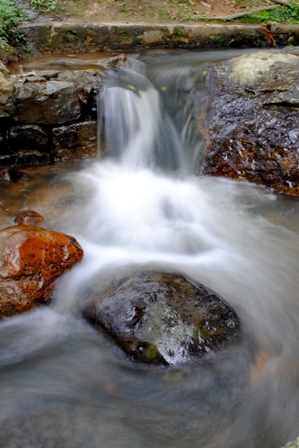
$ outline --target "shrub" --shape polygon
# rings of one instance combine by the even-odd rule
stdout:
[[[13,45],[17,44],[22,42],[23,38],[18,29],[18,25],[21,20],[25,18],[25,14],[22,8],[16,6],[12,0],[0,0],[0,41]]]

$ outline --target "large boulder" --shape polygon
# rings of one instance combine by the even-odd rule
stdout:
[[[246,180],[271,187],[281,192],[299,196],[298,156],[299,130],[298,120],[299,92],[297,82],[299,75],[299,60],[298,56],[284,52],[268,52],[264,51],[245,55],[212,65],[207,76],[207,89],[211,93],[208,99],[209,109],[206,117],[200,117],[200,127],[205,129],[205,135],[207,142],[204,157],[203,173],[219,176],[225,176],[235,179]]]
[[[0,319],[30,310],[38,304],[49,302],[53,295],[53,290],[59,276],[70,269],[76,263],[82,259],[83,251],[75,238],[62,233],[33,226],[23,224],[0,230]]]
[[[83,316],[98,329],[107,333],[128,356],[133,361],[151,364],[176,365],[194,361],[210,351],[214,352],[235,341],[240,333],[240,322],[236,314],[220,297],[200,284],[192,283],[182,276],[173,274],[154,272],[149,271],[136,273],[113,283],[103,291],[97,294],[96,289],[92,286],[88,288],[88,294],[92,295],[90,303],[83,308]]]

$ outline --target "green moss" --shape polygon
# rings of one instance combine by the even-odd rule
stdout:
[[[175,35],[179,37],[183,37],[185,35],[184,30],[183,30],[179,28],[179,30],[178,28],[175,32]]]
[[[161,356],[158,349],[155,345],[151,344],[149,344],[144,353],[144,356],[148,361],[152,361]]]

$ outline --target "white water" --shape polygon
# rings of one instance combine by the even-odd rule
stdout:
[[[190,104],[194,85],[200,85],[202,77],[195,75],[205,70],[201,58],[163,54],[131,61],[139,72],[121,71],[107,79],[100,101],[102,107],[100,136],[107,136],[101,150],[106,152],[100,160],[67,177],[76,198],[75,204],[52,215],[53,226],[76,236],[86,252],[83,262],[62,280],[57,292],[57,299],[52,309],[41,310],[3,322],[0,327],[0,364],[1,368],[0,421],[3,447],[138,447],[205,448],[275,448],[299,434],[299,333],[298,234],[296,221],[299,209],[296,201],[279,197],[260,187],[213,178],[195,177],[190,167],[196,164],[202,139],[192,129],[194,118]],[[127,364],[122,354],[111,347],[105,339],[80,319],[78,309],[88,290],[100,291],[111,279],[132,270],[152,267],[172,272],[178,272],[204,284],[221,295],[238,312],[243,324],[244,337],[240,344],[192,367],[173,370],[153,370]],[[28,207],[35,203],[39,212],[45,205],[32,194],[26,203]],[[163,73],[156,67],[163,61]],[[52,188],[54,192],[60,185],[56,183]],[[183,101],[187,95],[189,106]]]

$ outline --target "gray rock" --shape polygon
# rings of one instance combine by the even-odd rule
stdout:
[[[10,114],[15,121],[26,123],[43,124],[61,124],[81,119],[81,110],[80,101],[74,84],[69,82],[59,81],[54,81],[29,83],[21,84],[16,84],[17,91],[14,99],[13,106],[10,106]]]
[[[298,120],[299,94],[297,83],[299,75],[299,58],[295,55],[280,53],[259,52],[245,55],[213,65],[210,69],[207,78],[207,87],[212,95],[206,99],[209,104],[207,116],[200,117],[200,127],[205,129],[205,136],[207,140],[203,173],[228,177],[262,184],[288,194],[299,195],[298,156],[299,131]]]
[[[83,316],[97,328],[103,330],[121,347],[131,360],[144,363],[153,364],[176,365],[188,362],[193,362],[207,353],[216,351],[234,342],[240,334],[240,322],[235,312],[217,295],[200,284],[193,284],[181,275],[155,272],[138,272],[111,284],[103,291],[98,294],[94,288],[89,288],[88,293],[91,303],[83,308]]]

